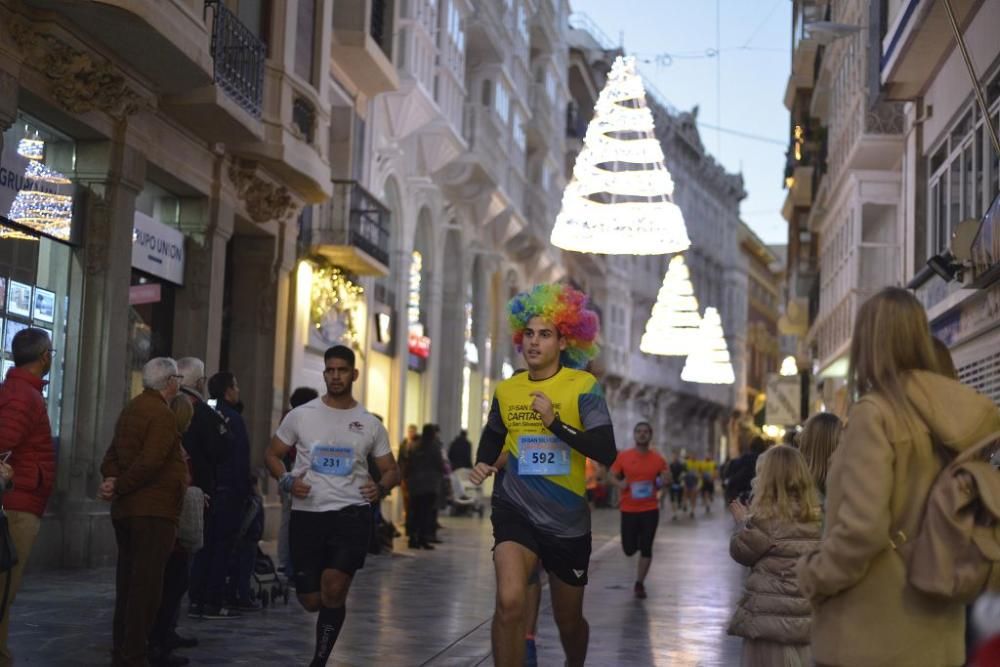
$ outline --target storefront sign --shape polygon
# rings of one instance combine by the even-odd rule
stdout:
[[[147,284],[131,285],[129,292],[129,305],[137,305],[155,303],[159,303],[162,297],[161,283],[145,283]]]
[[[184,234],[178,230],[157,221],[142,212],[136,211],[134,215],[132,254],[132,267],[179,285],[183,285],[185,256],[184,247]]]

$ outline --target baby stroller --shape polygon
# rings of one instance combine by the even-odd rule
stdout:
[[[260,601],[262,607],[266,607],[271,603],[276,603],[280,596],[287,605],[290,593],[287,584],[282,581],[270,556],[264,553],[258,544],[252,577],[253,591],[256,599]]]
[[[457,516],[472,511],[482,518],[485,508],[484,495],[481,487],[471,483],[470,478],[472,470],[468,468],[461,468],[452,472],[450,476],[452,491],[450,502],[451,506],[450,515]]]

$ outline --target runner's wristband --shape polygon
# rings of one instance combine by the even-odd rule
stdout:
[[[278,483],[279,489],[283,492],[287,493],[291,493],[295,478],[293,476],[289,471],[283,474]]]

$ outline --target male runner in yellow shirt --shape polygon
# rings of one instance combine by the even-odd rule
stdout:
[[[496,463],[503,451],[508,457],[494,487],[492,520],[495,540],[494,557],[497,580],[497,600],[492,629],[494,664],[506,667],[521,667],[525,659],[525,604],[528,580],[539,559],[549,574],[553,610],[568,666],[584,665],[590,629],[582,614],[583,598],[591,550],[590,512],[585,493],[585,457],[590,457],[609,467],[617,455],[610,417],[601,387],[593,376],[579,369],[596,355],[597,315],[586,307],[587,296],[565,285],[545,283],[515,297],[508,306],[515,345],[521,350],[528,370],[499,384],[496,390],[486,428],[480,440],[472,481],[478,484],[497,471]]]

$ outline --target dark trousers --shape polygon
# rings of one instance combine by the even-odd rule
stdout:
[[[251,602],[251,581],[255,567],[258,544],[249,540],[241,540],[235,547],[230,557],[229,566],[229,584],[227,588],[227,597],[229,602],[247,603]]]
[[[225,603],[226,579],[230,555],[239,526],[240,514],[243,504],[234,494],[219,489],[212,498],[210,507],[206,510],[204,546],[194,557],[191,569],[189,599],[193,604],[213,606],[221,606]]]
[[[414,532],[410,534],[410,539],[419,543],[425,543],[433,537],[435,525],[435,505],[437,498],[436,492],[417,495],[411,495],[410,501],[413,518],[412,528]]]
[[[182,599],[188,588],[189,578],[189,556],[187,552],[175,548],[171,553],[166,565],[164,573],[162,598],[149,640],[150,645],[162,647],[166,645],[168,638],[174,633],[176,626]]]
[[[164,571],[176,537],[176,523],[167,519],[152,517],[130,517],[113,521],[118,549],[116,576],[116,596],[113,628],[114,665],[124,667],[146,664],[147,644],[161,601]]]

